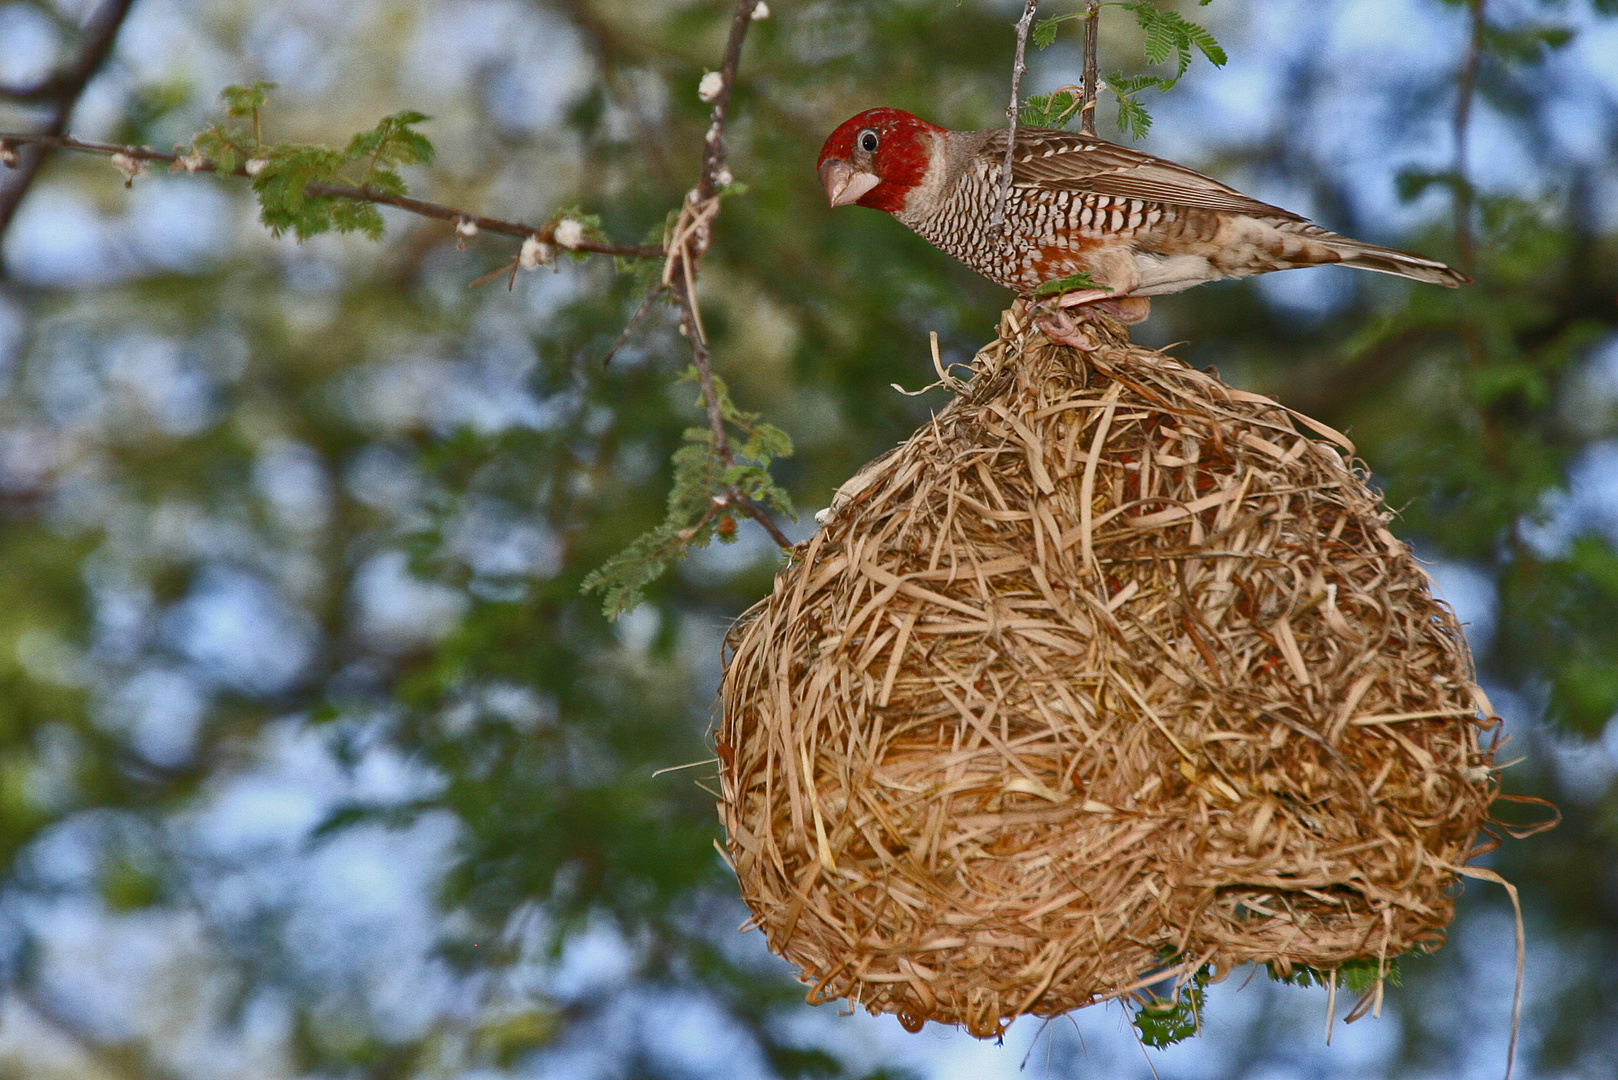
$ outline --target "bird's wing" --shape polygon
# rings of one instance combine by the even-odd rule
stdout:
[[[1301,216],[1249,197],[1213,179],[1181,165],[1102,140],[1066,131],[1037,128],[1018,128],[1014,153],[1012,178],[1014,185],[1036,189],[1082,191],[1180,206],[1302,221]],[[994,162],[1003,161],[1005,150],[1005,129],[992,133],[979,152]]]

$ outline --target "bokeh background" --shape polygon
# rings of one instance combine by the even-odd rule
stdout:
[[[1116,1006],[1014,1025],[1002,1045],[804,1004],[788,970],[748,933],[705,790],[706,758],[723,629],[768,587],[776,553],[756,526],[688,560],[617,624],[579,593],[580,578],[659,519],[682,428],[700,421],[671,314],[660,308],[602,365],[640,294],[600,257],[469,290],[513,250],[487,235],[458,251],[448,226],[389,211],[386,239],[270,237],[240,181],[153,173],[127,187],[105,159],[55,154],[17,207],[0,250],[0,1073],[18,1078],[593,1077],[1242,1078],[1494,1077],[1503,1071],[1512,989],[1511,909],[1497,888],[1468,883],[1448,947],[1405,963],[1383,1011],[1325,1038],[1326,995],[1238,975],[1212,992],[1201,1037],[1148,1056]],[[1457,295],[1339,269],[1290,272],[1165,298],[1136,335],[1350,432],[1467,630],[1508,733],[1509,790],[1555,799],[1565,823],[1486,860],[1521,886],[1528,927],[1522,1077],[1618,1076],[1618,6],[1609,0],[1219,0],[1179,8],[1212,27],[1232,58],[1147,101],[1157,121],[1143,145],[1350,234],[1471,264],[1480,282]],[[439,159],[409,177],[424,198],[534,223],[577,203],[631,243],[659,225],[695,178],[706,115],[696,84],[718,62],[730,12],[719,0],[136,0],[111,53],[70,116],[75,135],[172,147],[217,117],[225,84],[274,80],[265,138],[336,144],[401,108],[427,112]],[[826,209],[812,166],[823,135],[857,109],[891,103],[953,127],[993,126],[1003,113],[1017,4],[984,0],[775,0],[746,43],[731,129],[732,169],[749,194],[727,200],[701,288],[718,373],[798,444],[777,473],[806,512],[943,404],[943,391],[902,396],[933,381],[927,332],[958,362],[986,340],[1007,297],[878,213]],[[94,0],[0,1],[0,131],[35,130],[55,106],[14,94],[73,60]],[[1072,25],[1032,62],[1028,93],[1078,81],[1078,39]],[[1138,70],[1142,43],[1127,15],[1108,13],[1102,67]]]

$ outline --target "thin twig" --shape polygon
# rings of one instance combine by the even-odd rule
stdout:
[[[303,189],[307,198],[339,198],[391,206],[419,215],[455,223],[467,222],[482,231],[498,233],[524,239],[535,237],[546,243],[554,243],[554,226],[541,227],[479,215],[444,205],[386,192],[367,185],[311,183]],[[134,160],[163,162],[187,171],[209,172],[241,178],[251,175],[241,163],[231,170],[221,170],[212,160],[188,161],[176,155],[141,147],[94,142],[65,135],[52,135],[0,133],[0,145],[24,146],[33,145],[105,155],[121,154]],[[653,245],[629,245],[581,238],[570,250],[611,255],[628,258],[664,258],[664,248]]]
[[[1083,56],[1082,101],[1080,108],[1080,129],[1083,134],[1093,137],[1097,137],[1096,116],[1099,89],[1098,54],[1099,21],[1101,0],[1089,0],[1085,17],[1086,21]]]
[[[367,185],[363,186],[311,183],[304,188],[306,196],[343,198],[391,206],[423,216],[458,223],[463,221],[477,226],[481,230],[522,238],[535,237],[546,244],[554,242],[554,224],[540,227],[467,213],[451,207],[403,196],[392,195]],[[654,259],[665,257],[664,249],[654,245],[633,245],[582,238],[566,250],[604,254],[627,258]]]
[[[14,98],[23,101],[44,100],[54,101],[55,106],[38,135],[58,136],[64,133],[73,111],[89,83],[107,60],[134,0],[108,0],[97,11],[85,28],[83,43],[72,64]],[[22,154],[8,182],[0,185],[0,235],[4,234],[23,198],[49,155],[50,144],[42,143]]]
[[[761,525],[783,551],[790,551],[794,546],[792,542],[776,524],[767,511],[751,500],[744,500],[741,505],[745,513],[756,522]]]
[[[712,432],[714,451],[727,467],[733,462],[727,431],[711,371],[710,357],[694,290],[702,259],[710,244],[712,219],[718,208],[711,201],[720,188],[718,178],[725,165],[724,131],[743,44],[758,0],[737,0],[720,72],[720,87],[714,99],[701,170],[696,186],[688,193],[674,239],[670,244],[669,265],[664,276],[681,308],[681,324],[691,344],[699,385]]]
[[[710,124],[705,135],[703,163],[696,186],[687,195],[669,245],[663,279],[680,307],[680,324],[691,345],[700,391],[711,431],[714,454],[726,468],[734,464],[734,455],[711,368],[711,360],[696,294],[700,263],[710,244],[712,223],[718,212],[720,191],[726,184],[724,131],[743,46],[758,0],[737,0],[725,51],[719,71],[720,87],[714,98]],[[792,544],[764,509],[730,485],[722,498],[761,525],[781,548],[790,549]]]
[[[726,152],[723,141],[723,134],[740,60],[740,55],[758,0],[737,0],[725,52],[720,67],[721,85],[713,101],[710,127],[705,139],[706,149],[697,187],[698,201],[705,200],[715,194],[720,186],[717,179],[724,167]]]
[[[1002,170],[1000,192],[991,227],[998,226],[1008,231],[1010,226],[1005,213],[1009,198],[1013,166],[1013,157],[1020,105],[1020,83],[1026,69],[1025,58],[1027,40],[1034,15],[1037,11],[1039,0],[1026,0],[1023,13],[1016,25],[1017,39],[1012,75],[1010,100],[1006,112],[1008,124],[1005,154]]]
[[[648,312],[655,301],[664,291],[664,286],[658,285],[649,289],[623,328],[618,338],[603,359],[602,366],[608,367],[612,360],[628,341],[634,329]]]

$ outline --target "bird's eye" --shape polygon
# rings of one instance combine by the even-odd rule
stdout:
[[[867,153],[873,153],[877,150],[879,142],[879,138],[876,132],[872,130],[864,130],[858,137],[858,143],[861,149]]]

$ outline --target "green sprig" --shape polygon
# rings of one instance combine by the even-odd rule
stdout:
[[[1205,965],[1176,984],[1170,997],[1166,999],[1149,999],[1142,1004],[1131,1020],[1143,1044],[1159,1049],[1178,1043],[1199,1033],[1206,997],[1206,988],[1215,974],[1211,965]],[[1173,964],[1177,958],[1165,950],[1164,963]]]
[[[1173,11],[1162,9],[1150,0],[1110,0],[1099,7],[1119,7],[1132,13],[1145,35],[1144,55],[1147,63],[1162,64],[1172,60],[1176,68],[1170,76],[1112,74],[1105,82],[1105,87],[1117,101],[1119,128],[1137,140],[1148,133],[1152,120],[1138,96],[1149,88],[1166,93],[1184,76],[1199,53],[1216,67],[1222,67],[1229,58],[1210,31]],[[1022,122],[1032,126],[1063,127],[1077,112],[1076,94],[1067,93],[1070,104],[1056,108],[1061,93],[1032,97],[1022,107]],[[1093,15],[1086,10],[1045,18],[1035,25],[1031,38],[1041,50],[1054,43],[1060,24],[1073,20],[1087,20]],[[1201,7],[1211,0],[1200,0]]]
[[[222,93],[228,117],[250,119],[251,133],[215,124],[196,135],[187,153],[208,159],[225,173],[245,165],[260,205],[261,221],[277,235],[290,231],[300,240],[327,232],[359,232],[375,240],[383,234],[383,219],[376,205],[358,200],[306,194],[311,183],[366,187],[391,195],[404,196],[408,190],[398,167],[431,162],[434,146],[415,127],[429,119],[422,113],[406,110],[381,119],[374,128],[354,135],[342,151],[310,144],[288,143],[267,145],[263,142],[261,116],[272,83],[229,86]]]
[[[796,517],[789,494],[775,482],[769,468],[774,461],[793,454],[792,442],[783,430],[761,420],[759,414],[740,410],[735,405],[723,380],[713,375],[713,387],[724,423],[740,437],[732,439],[729,464],[716,450],[712,429],[695,427],[685,430],[685,443],[673,455],[674,476],[664,521],[585,577],[580,591],[602,593],[604,613],[613,620],[642,603],[646,589],[693,549],[706,547],[716,535],[723,542],[734,542],[737,518],[746,516],[748,503],[788,517]],[[699,381],[694,365],[684,375],[685,381]]]

